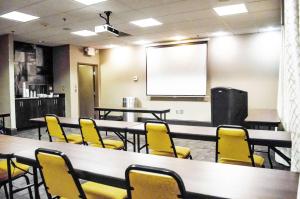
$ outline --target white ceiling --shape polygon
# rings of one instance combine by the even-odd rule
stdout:
[[[155,41],[167,40],[174,35],[183,35],[189,37],[207,37],[218,31],[225,31],[237,34],[258,32],[263,28],[271,26],[280,27],[280,4],[281,0],[111,0],[88,6],[82,4],[72,0],[0,0],[0,15],[15,10],[40,17],[40,19],[25,23],[15,22],[0,18],[0,35],[3,34],[14,32],[16,40],[33,43],[37,43],[42,40],[46,45],[53,46],[65,44],[71,44],[83,46],[91,46],[100,48],[108,44],[132,44],[136,41],[141,39]],[[94,26],[104,24],[103,20],[99,18],[98,13],[102,12],[110,9],[113,12],[111,22],[114,27],[120,30],[131,34],[133,36],[119,38],[106,33],[100,33],[96,36],[88,37],[82,37],[70,34],[70,32],[85,29],[94,31]],[[245,3],[249,11],[248,13],[222,17],[218,16],[212,8],[217,6],[235,4],[238,3]],[[155,18],[164,24],[161,26],[144,28],[140,28],[129,23],[131,21],[150,17]],[[63,28],[69,28],[72,30],[63,30]],[[61,18],[68,19],[64,22]]]

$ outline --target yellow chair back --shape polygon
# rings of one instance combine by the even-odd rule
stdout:
[[[127,194],[129,199],[142,199],[140,198],[147,199],[169,199],[184,198],[185,194],[185,190],[184,185],[180,177],[174,172],[169,170],[156,168],[137,165],[131,165],[126,171],[126,178],[128,186]]]
[[[65,159],[61,153],[56,151],[53,151],[45,149],[37,149],[36,154],[36,158],[38,162],[41,174],[45,184],[47,192],[52,196],[59,196],[65,198],[81,198],[78,196],[82,196],[82,193],[80,193],[79,189],[82,189],[77,178],[76,180],[72,175],[73,169],[68,159],[68,164]]]
[[[247,130],[242,127],[234,126],[219,126],[217,129],[217,135],[218,139],[217,143],[216,160],[218,162],[221,160],[243,162],[252,162],[253,165],[254,163],[253,158],[248,141],[249,139],[248,133]]]
[[[102,146],[103,148],[105,147],[102,140],[101,136],[99,133],[95,124],[95,122],[93,119],[81,118],[80,117],[79,121],[81,132],[83,140],[83,142],[87,144],[91,143],[92,144],[96,144]]]
[[[62,128],[59,123],[59,118],[58,120],[57,116],[53,115],[47,115],[46,114],[45,119],[47,126],[47,130],[49,134],[50,137],[54,137],[62,139],[65,139],[64,133],[62,129]]]
[[[145,123],[146,137],[148,148],[148,149],[156,151],[160,151],[165,152],[174,153],[175,148],[172,140],[169,134],[169,130],[167,124],[159,121],[154,121],[156,122],[147,122]]]

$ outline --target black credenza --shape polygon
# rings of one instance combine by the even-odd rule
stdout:
[[[30,128],[34,127],[34,125],[28,120],[32,118],[43,117],[47,114],[55,114],[59,116],[64,117],[65,115],[65,97],[57,97],[53,98],[16,98],[15,106],[16,116],[16,125],[17,129],[23,129]]]

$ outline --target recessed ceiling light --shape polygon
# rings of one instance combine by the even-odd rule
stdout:
[[[40,17],[30,15],[28,14],[23,13],[15,11],[12,12],[11,12],[1,15],[0,17],[12,20],[23,22],[26,22],[37,19]]]
[[[145,45],[151,43],[151,41],[147,40],[141,40],[134,42],[135,44],[140,45]]]
[[[120,47],[118,45],[110,44],[105,46],[104,47],[104,48],[108,48],[108,49]]]
[[[90,5],[102,2],[107,1],[105,0],[74,0],[76,1],[86,5]]]
[[[260,32],[270,32],[280,30],[280,27],[275,27],[272,26],[268,27],[260,29]]]
[[[230,35],[231,33],[223,31],[220,31],[212,33],[212,36],[216,37],[223,36]]]
[[[233,5],[217,7],[213,8],[218,15],[221,16],[232,15],[236,14],[247,13],[248,11],[245,5],[246,4],[237,4]]]
[[[137,26],[143,27],[147,27],[154,26],[162,25],[163,24],[155,19],[151,18],[146,18],[148,19],[145,19],[133,21],[129,22]]]
[[[79,36],[87,37],[88,36],[93,36],[98,35],[96,33],[88,30],[79,30],[81,31],[76,31],[71,33]]]
[[[178,41],[186,39],[186,37],[181,35],[177,35],[173,37],[172,36],[171,40],[175,40]]]

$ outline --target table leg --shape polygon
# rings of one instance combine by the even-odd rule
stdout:
[[[102,111],[98,110],[99,120],[101,119],[101,112]]]
[[[269,161],[270,167],[272,170],[273,168],[272,160],[271,157],[271,153],[270,155],[271,151],[269,145],[268,148],[268,152],[267,153]]]
[[[37,169],[34,165],[33,170],[34,185],[35,199],[40,199],[39,190],[38,175]]]
[[[125,151],[127,151],[127,143],[128,145],[127,140],[127,132],[125,130],[124,134],[125,138],[125,147],[124,145]]]
[[[141,135],[137,134],[137,150],[139,154],[140,152],[140,136]]]
[[[5,117],[2,118],[3,122],[3,133],[6,134],[5,121]]]
[[[136,136],[137,135],[133,134],[133,151],[136,152]]]
[[[38,129],[38,137],[40,141],[41,139],[41,126],[39,124]]]

